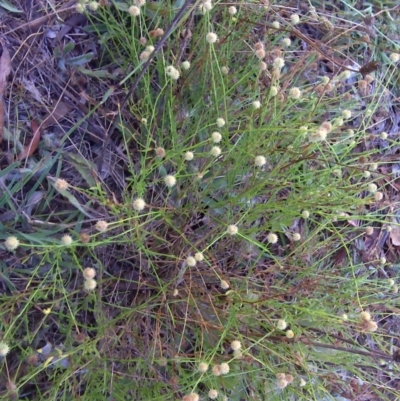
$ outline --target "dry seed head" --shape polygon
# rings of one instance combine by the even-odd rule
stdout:
[[[86,244],[90,242],[90,235],[87,233],[83,232],[79,234],[81,242]]]
[[[90,291],[94,290],[97,286],[97,284],[96,280],[92,279],[88,279],[84,281],[84,288],[86,291]]]
[[[370,321],[372,318],[370,312],[366,311],[364,311],[360,313],[360,316],[363,321]]]
[[[300,18],[298,14],[292,14],[290,17],[291,21],[293,25],[296,25],[300,22]]]
[[[371,193],[375,193],[377,190],[377,185],[373,183],[369,183],[371,184],[368,184],[368,191]]]
[[[308,219],[310,215],[310,212],[308,210],[304,210],[303,209],[302,214],[303,219]]]
[[[103,220],[99,220],[95,225],[95,229],[100,232],[104,232],[107,231],[108,225],[108,223],[107,222]]]
[[[213,157],[218,157],[221,153],[221,148],[217,146],[215,146],[211,148],[210,153]]]
[[[218,396],[218,391],[214,389],[210,389],[208,393],[208,397],[211,399],[216,399]]]
[[[7,250],[11,252],[17,249],[20,244],[20,242],[17,237],[13,236],[10,236],[5,240],[4,245]]]
[[[221,374],[222,374],[220,365],[214,365],[212,369],[212,374],[215,376],[221,376]]]
[[[190,161],[193,160],[194,156],[194,153],[190,151],[187,151],[184,156],[184,158],[186,161]]]
[[[270,244],[274,244],[277,243],[278,239],[278,236],[277,235],[273,233],[269,233],[267,237],[267,239]]]
[[[88,4],[89,8],[93,11],[97,11],[98,7],[99,7],[99,3],[95,1],[93,1]]]
[[[285,376],[285,380],[289,383],[287,384],[291,384],[294,380],[294,377],[290,374],[286,374]]]
[[[5,342],[1,341],[0,344],[0,357],[4,357],[9,353],[10,349],[10,347]]]
[[[285,62],[283,58],[279,57],[275,58],[275,59],[273,63],[273,67],[280,70],[281,69],[282,69],[285,64]]]
[[[85,11],[85,6],[83,4],[79,3],[77,4],[76,5],[76,9],[75,7],[76,12],[80,13],[84,13]]]
[[[151,53],[147,51],[143,51],[139,56],[139,59],[144,62],[148,60],[151,54]]]
[[[238,232],[238,227],[236,225],[232,224],[233,225],[229,225],[227,229],[227,233],[231,235],[236,235]]]
[[[275,86],[271,86],[270,89],[270,93],[271,97],[275,97],[278,93],[278,88]]]
[[[199,10],[204,14],[205,14],[210,11],[211,11],[213,6],[212,5],[211,0],[207,1],[208,0],[204,1],[199,5]]]
[[[271,75],[273,80],[276,81],[280,79],[281,74],[281,70],[278,68],[273,68],[272,73]]]
[[[61,238],[61,241],[63,245],[68,246],[72,244],[73,240],[71,236],[67,234],[65,235]]]
[[[343,110],[342,112],[342,116],[344,119],[348,119],[351,118],[352,113],[350,112],[352,111],[345,109],[347,110]]]
[[[266,165],[266,158],[264,156],[260,155],[259,155],[255,157],[254,162],[255,166],[260,167],[261,167],[265,165]]]
[[[294,332],[291,330],[287,330],[286,333],[286,337],[290,339],[294,338]]]
[[[266,71],[267,69],[267,65],[264,61],[260,61],[259,66],[260,70],[262,71]]]
[[[156,38],[162,36],[164,34],[164,30],[161,28],[156,28],[156,29],[149,32],[150,39],[151,38]]]
[[[196,261],[200,262],[204,260],[204,257],[202,252],[197,252],[194,256],[194,257],[196,260]]]
[[[292,240],[296,242],[301,240],[301,235],[298,233],[293,233],[292,238]]]
[[[272,23],[272,27],[276,29],[279,29],[280,27],[280,23],[277,21],[273,21]]]
[[[285,330],[287,327],[287,322],[283,319],[279,319],[281,320],[278,320],[276,327],[280,330]]]
[[[146,206],[146,204],[143,198],[136,198],[133,202],[133,208],[138,211],[143,211]]]
[[[226,123],[224,119],[220,117],[218,119],[217,117],[216,123],[219,128],[223,127],[223,125],[224,127]]]
[[[83,276],[85,280],[93,279],[96,275],[96,270],[94,268],[88,267],[83,270]]]
[[[128,12],[131,16],[136,17],[140,15],[140,8],[134,5],[133,5],[129,7]]]
[[[258,59],[261,60],[265,58],[266,54],[265,50],[263,48],[259,48],[261,49],[255,50],[255,54]]]
[[[392,62],[395,63],[399,62],[400,58],[400,54],[396,53],[391,53],[389,57]]]
[[[68,189],[69,185],[67,181],[63,179],[56,179],[55,183],[54,185],[56,189],[60,191],[64,191]]]
[[[256,51],[262,49],[264,49],[264,43],[262,42],[257,42],[254,46],[254,50]]]
[[[237,340],[233,340],[231,343],[231,347],[233,351],[240,350],[242,347],[241,342]]]
[[[331,123],[327,121],[326,121],[322,123],[320,127],[321,128],[325,129],[328,133],[329,132],[331,131],[333,127]]]
[[[237,12],[237,8],[234,6],[230,6],[228,9],[228,13],[231,15],[235,15]]]
[[[172,187],[176,185],[177,180],[176,180],[175,176],[171,175],[167,175],[166,177],[165,175],[164,181],[167,186],[168,187]]]
[[[159,158],[164,158],[166,154],[166,153],[165,149],[161,147],[157,147],[155,150],[156,156]]]
[[[181,64],[181,68],[184,70],[189,70],[191,66],[190,62],[186,60],[187,61],[182,62]]]
[[[209,367],[209,364],[208,364],[204,362],[200,362],[198,366],[198,371],[202,373],[208,372],[207,371]]]
[[[383,193],[378,191],[374,193],[374,198],[376,202],[377,200],[377,202],[382,200],[383,198]]]
[[[189,267],[193,267],[195,266],[197,262],[195,258],[191,256],[189,256],[186,260],[186,262]]]
[[[291,44],[291,39],[289,38],[283,38],[281,44],[282,42],[282,46],[287,47],[289,47]]]
[[[223,66],[221,67],[221,71],[224,75],[228,75],[229,73],[229,68],[227,66]]]
[[[289,92],[289,96],[293,99],[300,99],[301,97],[301,90],[298,88],[291,88]]]
[[[209,32],[206,36],[206,40],[209,44],[213,44],[217,42],[218,38],[218,36],[213,32]]]
[[[228,363],[222,363],[220,364],[221,374],[223,375],[228,374],[230,370]]]
[[[193,392],[194,393],[191,393],[187,395],[185,395],[182,399],[182,401],[199,401],[199,396],[198,394]]]
[[[377,331],[378,327],[378,324],[374,321],[370,320],[372,321],[365,321],[363,324],[363,329],[366,331],[373,332]]]
[[[221,280],[220,285],[222,289],[226,290],[230,288],[229,283],[225,280]]]
[[[166,68],[166,74],[173,80],[178,80],[180,76],[180,72],[173,66],[171,65],[167,67]]]
[[[276,383],[278,388],[283,389],[286,387],[287,387],[288,383],[285,379],[278,379]]]
[[[215,143],[219,143],[222,139],[222,135],[218,132],[213,132],[211,135],[212,141]]]

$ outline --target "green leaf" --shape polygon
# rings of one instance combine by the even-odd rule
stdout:
[[[88,183],[89,187],[93,187],[96,186],[96,181],[93,176],[92,172],[96,170],[96,166],[94,163],[90,162],[79,155],[70,153],[65,153],[63,156],[73,165],[80,174],[84,180]]]
[[[115,80],[119,78],[116,75],[112,74],[105,70],[91,70],[80,67],[78,67],[78,70],[82,73],[89,76],[99,78],[106,78]]]
[[[22,11],[17,8],[13,5],[7,0],[0,0],[0,6],[8,11],[16,13],[22,13]]]
[[[71,58],[67,60],[66,59],[66,64],[72,66],[81,66],[88,63],[89,62],[94,59],[94,53],[90,52],[83,55]]]

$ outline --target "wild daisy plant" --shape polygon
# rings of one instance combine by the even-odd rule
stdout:
[[[58,399],[61,393],[86,399],[121,398],[123,394],[139,400],[259,399],[284,400],[357,399],[366,390],[377,399],[390,400],[394,392],[389,373],[378,375],[384,368],[394,372],[393,329],[398,287],[396,265],[387,245],[396,242],[397,223],[392,198],[396,178],[380,156],[392,143],[393,127],[375,128],[374,121],[389,114],[398,50],[393,48],[383,59],[383,69],[363,75],[342,69],[350,62],[343,55],[343,39],[338,33],[329,42],[329,51],[319,52],[317,38],[307,47],[302,27],[325,32],[328,25],[338,23],[355,40],[351,57],[364,56],[368,42],[358,40],[360,17],[351,7],[331,16],[317,4],[302,12],[265,1],[228,3],[204,0],[193,2],[179,20],[174,20],[181,3],[135,1],[78,3],[76,10],[87,15],[92,38],[101,55],[90,79],[106,92],[114,84],[113,98],[101,100],[110,109],[102,117],[118,116],[111,153],[119,157],[99,173],[90,162],[85,169],[72,158],[60,158],[60,178],[49,189],[45,205],[29,210],[30,230],[19,220],[2,239],[2,249],[8,264],[3,276],[8,296],[2,296],[1,358],[7,362],[17,392],[34,391],[34,398]],[[74,181],[65,160],[74,161],[83,179]],[[123,109],[118,108],[141,72],[143,76]],[[24,183],[19,183],[10,193],[22,193]],[[113,178],[104,178],[107,167]]]

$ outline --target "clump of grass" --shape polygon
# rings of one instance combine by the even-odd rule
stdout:
[[[248,2],[230,6],[203,0],[178,23],[161,49],[155,52],[159,35],[150,32],[167,32],[176,11],[169,3],[121,3],[89,9],[79,2],[78,11],[88,13],[91,29],[102,53],[101,63],[125,72],[118,86],[126,94],[144,62],[151,61],[126,110],[120,110],[115,148],[123,155],[123,184],[108,184],[97,177],[93,185],[77,185],[62,177],[56,180],[53,188],[41,177],[47,198],[34,213],[35,220],[49,223],[27,229],[17,218],[4,240],[8,264],[2,275],[8,295],[1,297],[3,363],[7,365],[8,379],[15,382],[11,392],[34,398],[58,399],[66,394],[85,399],[125,399],[126,395],[137,400],[247,399],[325,399],[354,398],[367,391],[380,399],[391,399],[395,391],[386,375],[377,375],[385,364],[393,364],[388,323],[394,320],[396,298],[393,268],[384,259],[385,245],[376,246],[370,237],[387,222],[395,225],[393,208],[388,199],[392,178],[378,158],[380,151],[374,144],[383,135],[373,132],[372,117],[389,105],[387,92],[395,73],[392,63],[360,85],[361,75],[343,74],[338,64],[332,72],[321,72],[318,50],[302,50],[298,24],[314,24],[322,35],[331,23],[316,6],[301,16],[277,6]],[[13,181],[3,207],[11,210],[12,196],[28,184]],[[348,28],[354,25],[344,13],[343,25]],[[341,45],[341,36],[331,42],[331,48]],[[58,175],[64,175],[61,160]]]

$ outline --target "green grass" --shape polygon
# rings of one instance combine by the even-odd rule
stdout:
[[[186,13],[155,57],[124,109],[119,108],[141,68],[140,55],[145,49],[140,38],[155,46],[160,38],[149,39],[151,30],[168,27],[182,2],[154,2],[144,6],[140,17],[130,17],[125,4],[113,2],[89,15],[86,40],[96,44],[99,56],[89,64],[72,66],[76,74],[88,80],[87,95],[96,102],[92,115],[115,112],[118,123],[106,150],[91,142],[89,116],[78,119],[56,144],[51,133],[22,171],[16,163],[1,171],[3,183],[0,204],[3,215],[0,238],[17,237],[21,245],[13,252],[1,251],[0,338],[11,350],[2,360],[1,399],[92,400],[186,400],[193,391],[206,400],[210,389],[217,389],[219,400],[336,400],[361,399],[370,393],[371,399],[394,400],[397,393],[392,379],[399,371],[393,359],[399,322],[396,255],[390,239],[396,230],[396,177],[392,172],[393,162],[384,156],[396,151],[397,134],[392,129],[387,140],[380,137],[388,125],[379,125],[379,118],[392,119],[399,73],[388,55],[400,47],[393,38],[394,22],[380,17],[370,43],[361,42],[357,23],[372,10],[357,11],[353,2],[326,10],[316,3],[317,20],[306,10],[300,20],[319,31],[320,40],[342,54],[341,64],[350,56],[362,65],[365,52],[383,64],[364,94],[359,87],[360,73],[344,80],[337,65],[323,94],[323,66],[316,64],[318,53],[292,33],[289,49],[280,45],[292,27],[289,16],[297,10],[278,3],[265,9],[256,2],[237,2],[238,13],[232,18],[224,2],[216,2],[210,13]],[[84,268],[95,267],[97,288],[85,291]],[[265,44],[267,71],[262,71],[253,46],[260,41]],[[334,125],[324,140],[316,140],[315,133],[326,120]],[[370,331],[360,312],[369,310],[379,329]],[[214,376],[213,365],[229,363],[229,374]],[[278,55],[286,64],[274,79],[272,64]],[[172,80],[165,72],[170,64],[180,70],[179,80]],[[205,260],[188,267],[187,258],[201,251]],[[293,376],[293,382],[279,388],[279,373]],[[206,40],[207,32],[216,32],[220,41],[210,45]],[[137,211],[132,205],[138,197],[146,202],[145,210]],[[242,351],[234,355],[230,345],[233,340],[241,341]],[[332,22],[338,32],[327,32],[322,16]],[[168,189],[164,180],[167,175],[175,176],[177,184]],[[99,219],[109,223],[104,233],[95,228]],[[375,183],[382,199],[367,190],[370,183]],[[216,130],[222,135],[221,143],[213,143],[211,136]],[[265,166],[255,166],[255,156],[265,156]],[[55,178],[66,179],[69,189],[61,189]],[[96,157],[103,155],[102,171],[96,171]],[[290,89],[300,88],[301,98],[292,99]],[[211,365],[207,372],[198,372],[200,361]],[[210,155],[213,145],[222,149],[219,157]],[[62,236],[71,235],[73,244],[63,245]],[[228,234],[230,224],[238,227],[237,235]],[[343,121],[342,110],[351,110],[351,117]],[[194,152],[193,160],[185,161],[185,152]],[[189,71],[180,67],[184,60],[190,61]],[[281,319],[288,323],[283,330],[276,327]],[[280,21],[281,29],[271,28],[274,20]],[[226,124],[218,128],[216,119],[223,118]],[[277,243],[269,241],[271,232],[277,236]],[[163,157],[157,156],[157,147],[165,150]],[[373,235],[365,235],[369,226],[374,227]],[[192,32],[187,41],[184,28]],[[252,107],[257,99],[262,108]],[[118,77],[112,81],[106,72]]]

